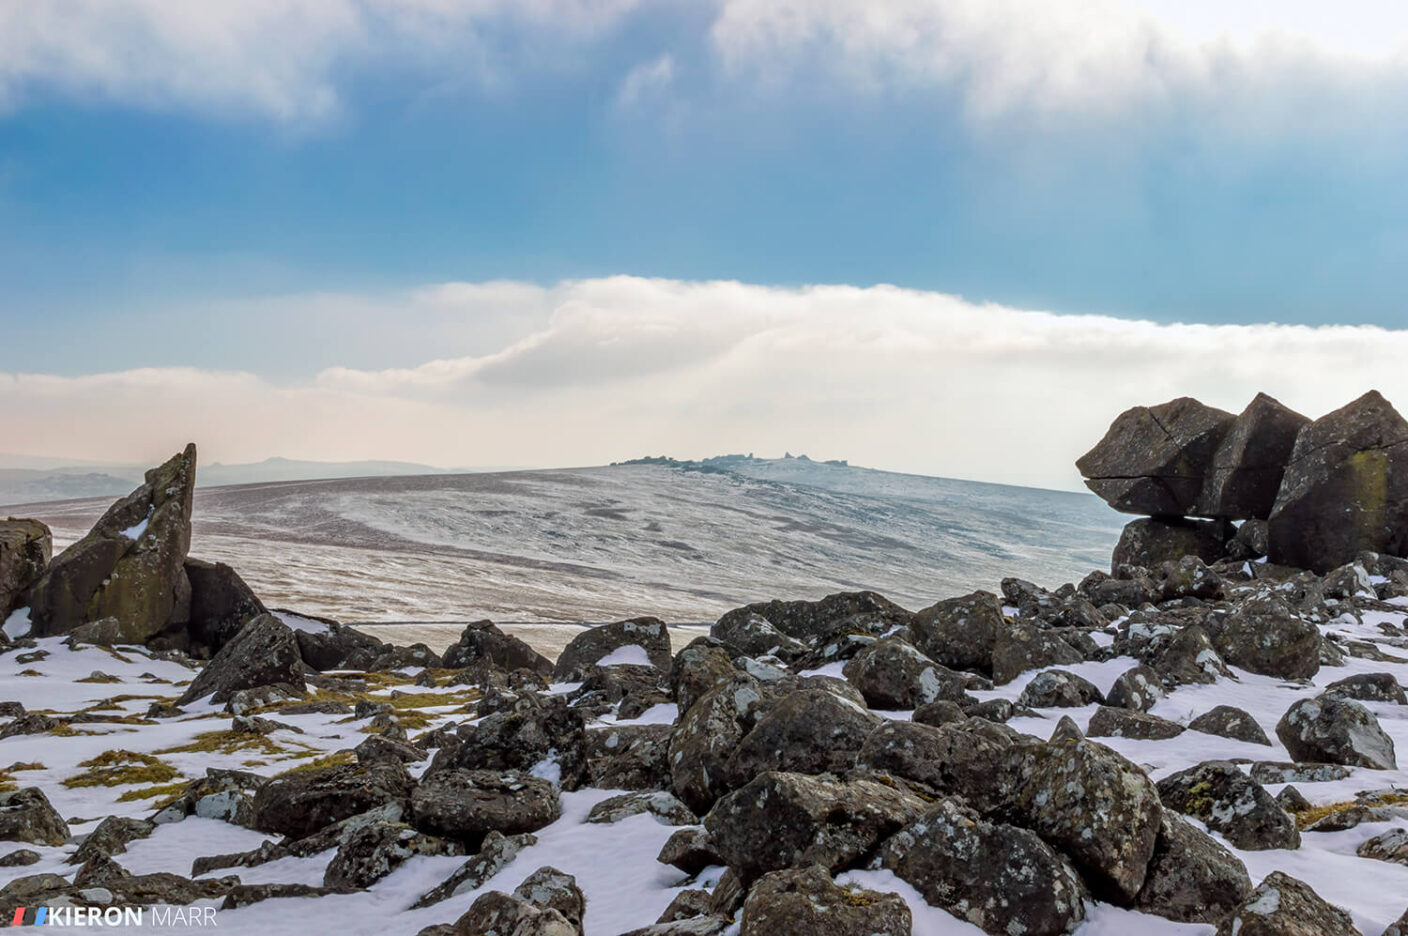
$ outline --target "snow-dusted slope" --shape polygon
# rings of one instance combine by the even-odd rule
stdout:
[[[1017,573],[1050,587],[1105,566],[1123,520],[1093,496],[880,472],[793,459],[738,461],[721,474],[654,465],[458,475],[272,483],[199,491],[192,555],[231,563],[269,603],[352,621],[429,620],[602,620],[650,613],[672,621],[709,621],[728,608],[766,598],[814,598],[838,590],[873,589],[912,609],[977,588],[996,589],[1001,576]],[[8,508],[51,523],[60,542],[78,538],[107,505],[103,500]]]

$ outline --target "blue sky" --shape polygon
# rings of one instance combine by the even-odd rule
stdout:
[[[280,389],[325,388],[328,371],[378,372],[510,352],[524,342],[552,343],[565,283],[629,275],[688,283],[735,281],[761,287],[889,285],[966,300],[981,320],[983,305],[1156,323],[1400,327],[1408,256],[1408,14],[1385,4],[1354,0],[1327,17],[1318,4],[1059,0],[1037,6],[1009,0],[521,0],[302,0],[177,6],[153,0],[60,0],[44,8],[13,1],[0,8],[0,372],[74,381],[137,371],[240,375]],[[424,298],[449,283],[531,284],[543,295],[445,308]],[[624,430],[600,448],[523,449],[539,462],[632,455],[651,436]],[[343,437],[293,454],[274,433],[264,454],[412,456]],[[930,452],[881,456],[900,467],[957,472]],[[461,462],[478,454],[425,446],[419,457]],[[733,435],[670,438],[705,452]],[[820,425],[835,400],[797,402]],[[584,354],[620,338],[608,329],[576,350]],[[229,454],[261,455],[254,440],[232,441]],[[474,395],[436,405],[480,406]]]

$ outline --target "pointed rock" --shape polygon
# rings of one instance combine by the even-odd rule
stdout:
[[[1233,423],[1212,458],[1212,471],[1207,478],[1195,512],[1202,516],[1231,519],[1264,519],[1270,515],[1289,459],[1299,432],[1310,420],[1263,393],[1259,393]]]

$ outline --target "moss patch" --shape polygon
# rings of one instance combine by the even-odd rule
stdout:
[[[227,755],[246,750],[257,750],[266,754],[280,754],[285,749],[261,734],[226,729],[202,733],[186,744],[158,751],[157,754],[198,753],[218,753]]]
[[[1326,817],[1358,807],[1369,806],[1386,806],[1408,804],[1408,793],[1387,792],[1371,797],[1372,801],[1362,802],[1357,800],[1341,802],[1312,807],[1294,814],[1298,827],[1302,829]]]
[[[151,799],[161,799],[158,803],[154,804],[154,808],[159,809],[163,808],[180,797],[185,791],[189,784],[185,781],[139,788],[124,792],[118,798],[117,802],[130,802]]]
[[[332,754],[319,757],[313,757],[306,762],[299,764],[276,775],[281,777],[299,772],[347,764],[355,763],[356,757],[354,751],[339,751]],[[294,755],[294,758],[303,758],[310,757],[317,752],[308,752],[304,754]]]
[[[69,788],[94,787],[109,787],[133,784],[159,784],[168,782],[179,776],[179,771],[152,754],[122,750],[114,750],[105,752],[87,761],[81,762],[78,766],[90,768],[84,773],[65,779],[63,785]]]

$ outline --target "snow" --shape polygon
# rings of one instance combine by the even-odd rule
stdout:
[[[145,535],[149,522],[154,511],[154,506],[143,519],[136,524],[120,531],[122,535],[131,540],[135,541],[140,539]]]
[[[628,644],[620,647],[598,660],[596,665],[601,666],[634,665],[652,665],[646,649],[638,644]]]
[[[4,623],[0,628],[8,639],[15,640],[27,636],[32,628],[29,609],[27,607],[18,609],[9,614]]]

